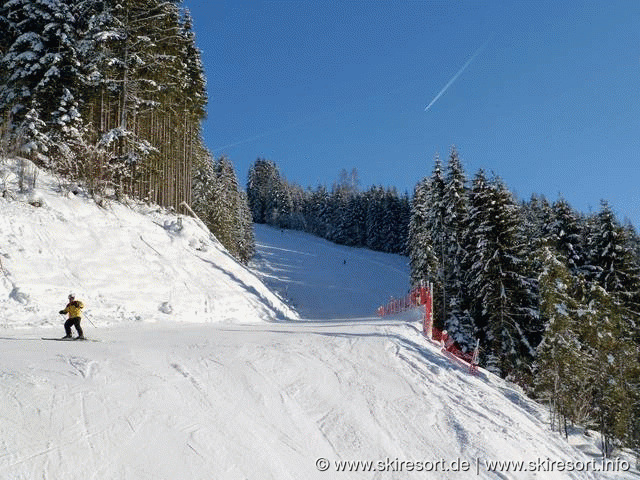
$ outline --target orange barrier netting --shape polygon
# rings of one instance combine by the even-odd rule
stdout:
[[[377,311],[379,316],[383,316],[402,312],[428,303],[430,298],[429,290],[424,286],[419,286],[412,289],[408,295],[401,299],[396,299],[392,300],[385,305],[379,307]]]
[[[433,326],[433,305],[432,284],[427,286],[421,285],[412,289],[408,295],[401,299],[392,300],[385,305],[378,308],[377,312],[379,316],[399,313],[414,308],[424,305],[425,311],[423,326],[423,333],[426,338],[440,345],[443,352],[461,362],[468,367],[471,373],[476,373],[478,366],[478,358],[479,344],[476,342],[476,347],[472,353],[463,352],[460,347],[446,331],[443,331]]]

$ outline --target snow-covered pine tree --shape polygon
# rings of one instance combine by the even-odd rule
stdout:
[[[528,202],[522,202],[521,206],[523,215],[522,230],[522,235],[526,242],[525,248],[527,257],[526,261],[527,263],[530,276],[534,278],[538,276],[542,270],[542,266],[539,253],[542,248],[552,245],[550,232],[553,221],[552,207],[544,196],[533,194]]]
[[[349,173],[344,169],[341,170],[338,182],[333,185],[332,194],[332,229],[327,238],[337,243],[353,246],[361,246],[366,239],[366,210],[362,204],[360,195],[358,189],[359,182],[356,168]]]
[[[405,205],[402,201],[394,187],[385,189],[383,201],[383,215],[382,223],[385,234],[385,241],[382,251],[390,253],[404,253],[406,241],[406,228],[407,216],[404,209]]]
[[[388,233],[385,224],[385,192],[382,186],[370,187],[368,196],[367,213],[367,241],[366,246],[373,250],[384,251]]]
[[[398,217],[400,219],[395,221],[395,225],[398,231],[397,232],[398,243],[394,249],[394,253],[407,255],[407,247],[409,224],[411,217],[411,201],[408,192],[405,191],[403,194],[398,196],[399,207],[398,205],[399,214]]]
[[[292,209],[288,223],[288,228],[296,230],[304,230],[306,229],[304,211],[305,201],[305,191],[301,186],[295,183],[287,183],[287,186],[292,204]]]
[[[339,184],[334,184],[330,198],[330,219],[329,223],[330,227],[326,238],[332,242],[345,245],[349,244],[350,240],[348,236],[348,232],[352,219],[348,207],[350,199],[352,195],[350,191]]]
[[[627,219],[625,222],[624,227],[628,240],[632,249],[635,254],[636,258],[640,261],[640,236],[631,221]]]
[[[567,421],[582,423],[587,420],[590,409],[591,399],[588,394],[590,381],[589,372],[593,359],[582,343],[580,328],[580,314],[584,309],[575,298],[576,289],[574,280],[562,257],[557,256],[550,247],[546,246],[539,251],[539,259],[542,269],[539,279],[540,291],[540,315],[545,327],[543,338],[536,350],[535,371],[536,376],[534,382],[536,394],[549,402],[551,409],[551,426],[567,434]]]
[[[202,58],[200,50],[196,46],[196,41],[193,29],[193,21],[188,9],[178,21],[177,42],[176,46],[178,65],[173,80],[179,80],[177,87],[173,86],[171,97],[175,103],[180,105],[181,114],[173,109],[171,104],[167,105],[165,113],[171,116],[171,123],[175,123],[175,140],[171,142],[172,150],[165,153],[165,162],[173,160],[177,186],[175,194],[175,201],[179,202],[183,199],[189,200],[192,188],[192,175],[194,164],[209,156],[208,150],[204,145],[202,137],[202,121],[206,118],[208,98],[206,80]],[[167,177],[164,182],[171,181]]]
[[[271,217],[268,221],[269,224],[282,228],[291,228],[291,220],[294,210],[293,200],[288,182],[283,178],[281,177],[279,182],[276,183],[272,198],[273,204],[270,209],[271,213]]]
[[[347,233],[348,245],[356,246],[360,247],[366,245],[366,233],[367,229],[366,222],[366,205],[364,201],[364,196],[361,192],[356,195],[352,195],[347,206],[348,212],[349,210],[350,221],[347,228]]]
[[[487,368],[503,376],[521,375],[528,367],[535,354],[535,345],[532,340],[541,330],[535,304],[536,289],[527,269],[523,235],[520,229],[522,220],[521,213],[511,194],[501,180],[497,179],[488,184],[483,172],[479,172],[474,179],[470,199],[469,226],[471,233],[470,239],[475,249],[469,252],[470,278],[469,284],[476,324],[480,330],[478,334],[485,344]]]
[[[434,327],[444,331],[447,317],[448,293],[445,287],[445,266],[444,261],[446,255],[445,232],[445,218],[446,212],[444,204],[445,184],[442,168],[442,163],[440,157],[436,154],[432,173],[429,179],[429,187],[426,199],[426,223],[429,229],[435,253],[439,261],[438,276],[439,280],[436,282],[438,288],[434,290],[434,311],[433,313]]]
[[[581,282],[581,302],[587,306],[581,313],[579,325],[583,342],[592,358],[588,369],[589,389],[583,394],[589,396],[591,400],[590,418],[601,435],[603,455],[609,456],[616,445],[623,445],[637,447],[637,417],[640,394],[637,383],[640,376],[640,350],[638,344],[631,338],[633,329],[625,307],[616,296],[609,293],[601,286],[595,283]]]
[[[548,200],[544,196],[533,194],[528,202],[523,202],[523,207],[524,221],[523,226],[525,234],[532,245],[532,250],[538,251],[541,248],[549,243],[549,239],[551,235],[551,229],[553,222],[553,214],[552,207]]]
[[[248,203],[246,192],[242,190],[239,191],[238,210],[237,214],[238,222],[238,237],[236,241],[238,253],[238,258],[243,264],[248,264],[255,254],[256,248],[254,231],[252,218]]]
[[[214,160],[213,168],[216,178],[216,188],[214,194],[214,203],[211,217],[212,221],[212,230],[223,245],[225,245],[232,255],[237,256],[236,241],[240,236],[237,222],[238,204],[238,185],[234,170],[227,157],[223,156]]]
[[[9,26],[0,61],[0,115],[8,119],[13,138],[14,150],[37,161],[42,165],[51,168],[64,168],[64,164],[72,161],[73,154],[68,145],[81,145],[81,124],[77,98],[78,89],[84,83],[77,54],[76,21],[72,14],[68,3],[58,0],[13,0],[4,3],[0,9],[0,15]],[[41,120],[41,124],[30,122],[35,117]]]
[[[476,334],[483,345],[487,344],[488,325],[487,316],[483,306],[482,296],[485,286],[485,265],[489,263],[492,255],[492,246],[491,239],[494,235],[493,231],[495,227],[491,221],[489,210],[491,203],[490,185],[483,170],[479,170],[474,176],[469,194],[469,211],[468,215],[465,265],[467,269],[467,279],[469,295],[469,307],[476,326]]]
[[[575,212],[565,199],[561,198],[554,203],[552,208],[553,214],[553,220],[550,228],[549,235],[554,246],[557,252],[565,258],[568,267],[573,274],[577,273],[586,260],[582,242],[583,236],[583,225],[582,220],[577,212]]]
[[[635,227],[629,219],[626,219],[623,226],[624,233],[631,251],[634,256],[636,261],[640,263],[640,235],[637,231]]]
[[[409,225],[407,248],[409,259],[411,279],[411,284],[414,286],[431,282],[435,283],[438,279],[438,259],[435,253],[431,236],[431,232],[427,220],[427,200],[430,186],[429,179],[425,176],[416,186],[414,190],[413,200],[411,204],[411,215]]]
[[[598,422],[603,438],[603,450],[607,452],[613,438],[623,439],[626,444],[635,448],[640,447],[640,426],[637,421],[637,416],[640,411],[640,389],[638,364],[640,360],[640,266],[628,230],[621,226],[607,202],[603,201],[599,212],[588,220],[586,231],[586,244],[588,248],[588,262],[583,269],[586,273],[587,283],[585,289],[590,308],[593,313],[598,333],[591,343],[600,365],[609,366],[597,372],[599,385],[595,404],[598,414]],[[626,410],[620,411],[623,404]]]
[[[256,223],[271,223],[272,219],[278,216],[276,212],[278,207],[277,200],[277,192],[280,188],[281,181],[279,172],[275,162],[267,160],[263,158],[258,158],[252,165],[249,170],[247,188],[247,192],[249,203],[253,218]]]
[[[452,147],[447,166],[447,174],[445,180],[443,202],[444,213],[443,222],[443,252],[444,278],[447,302],[446,306],[447,314],[445,324],[445,328],[458,344],[467,349],[473,348],[474,323],[468,311],[468,295],[466,285],[466,272],[463,264],[466,254],[465,240],[467,237],[468,207],[466,179],[461,161],[456,148]]]
[[[589,279],[594,280],[608,292],[616,296],[629,311],[629,315],[634,318],[636,325],[640,320],[640,306],[637,302],[637,294],[640,289],[640,266],[631,241],[625,229],[621,226],[607,202],[603,201],[601,207],[601,211],[595,216],[593,224],[594,229],[589,238],[589,263],[593,274]]]
[[[314,190],[310,190],[306,193],[303,209],[303,213],[305,221],[306,231],[319,237],[326,238],[328,230],[329,200],[329,195],[325,186],[320,185]]]
[[[237,178],[232,164],[226,156],[198,165],[194,178],[194,199],[193,206],[194,210],[216,237],[234,257],[243,262],[248,262],[253,255],[255,248],[251,218],[246,196],[239,188]]]

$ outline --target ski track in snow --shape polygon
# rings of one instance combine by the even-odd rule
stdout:
[[[598,455],[595,438],[574,437],[575,448],[547,427],[547,410],[526,398],[517,388],[483,371],[474,377],[441,355],[420,333],[420,311],[383,319],[371,316],[378,305],[408,290],[407,258],[334,245],[306,234],[256,226],[258,253],[250,271],[234,263],[222,248],[186,218],[181,230],[172,215],[137,206],[141,213],[117,205],[101,210],[86,199],[55,194],[57,182],[41,172],[45,208],[0,198],[0,312],[0,349],[0,479],[79,479],[213,479],[236,480],[341,479],[638,479],[638,474],[578,472],[491,472],[475,469],[475,459],[587,461]],[[472,471],[462,473],[393,471],[336,472],[334,461],[453,461],[458,458],[471,462]],[[102,342],[46,342],[39,338],[62,335],[61,320],[52,316],[71,288],[82,297],[92,315],[82,323],[88,337],[97,336]],[[318,457],[332,462],[327,473],[315,467]],[[280,298],[297,308],[293,312]]]
[[[438,354],[437,348],[425,343],[415,325],[404,320],[394,324],[372,320],[326,324],[310,322],[245,325],[141,325],[112,327],[101,332],[105,343],[49,342],[45,348],[29,334],[5,336],[0,341],[11,363],[2,370],[0,439],[0,478],[110,478],[141,479],[200,478],[245,479],[343,478],[541,478],[535,475],[491,475],[486,472],[450,476],[412,472],[322,473],[315,468],[315,458],[338,460],[387,460],[492,459],[533,460],[537,458],[586,459],[584,455],[547,429],[545,411],[506,383],[484,372],[473,377]],[[624,478],[569,473],[544,475],[544,478]]]

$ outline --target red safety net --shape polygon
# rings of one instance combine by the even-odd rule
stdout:
[[[385,305],[379,307],[377,311],[379,316],[383,316],[403,312],[422,305],[426,305],[430,298],[429,291],[426,286],[419,286],[412,289],[404,298],[398,299],[393,299]]]
[[[476,347],[473,352],[464,352],[448,333],[433,326],[433,298],[431,285],[426,286],[421,285],[412,289],[406,297],[392,300],[385,305],[378,308],[377,315],[382,316],[399,313],[414,308],[424,306],[425,310],[423,325],[423,333],[426,338],[441,346],[443,352],[450,358],[467,366],[472,373],[476,373],[478,366],[478,343],[476,343]]]

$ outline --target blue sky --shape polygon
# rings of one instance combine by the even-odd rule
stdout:
[[[581,212],[598,211],[601,198],[609,201],[621,220],[628,219],[640,228],[640,1],[494,1],[490,0],[374,1],[210,1],[186,0],[184,4],[191,12],[208,79],[209,105],[204,131],[205,143],[216,156],[226,152],[244,184],[249,167],[259,155],[276,162],[287,179],[303,186],[332,185],[342,168],[357,168],[362,188],[380,184],[411,192],[418,181],[431,172],[436,152],[446,161],[452,144],[458,148],[469,178],[481,167],[502,177],[519,198],[528,199],[532,193],[542,194],[554,202],[560,194]]]

